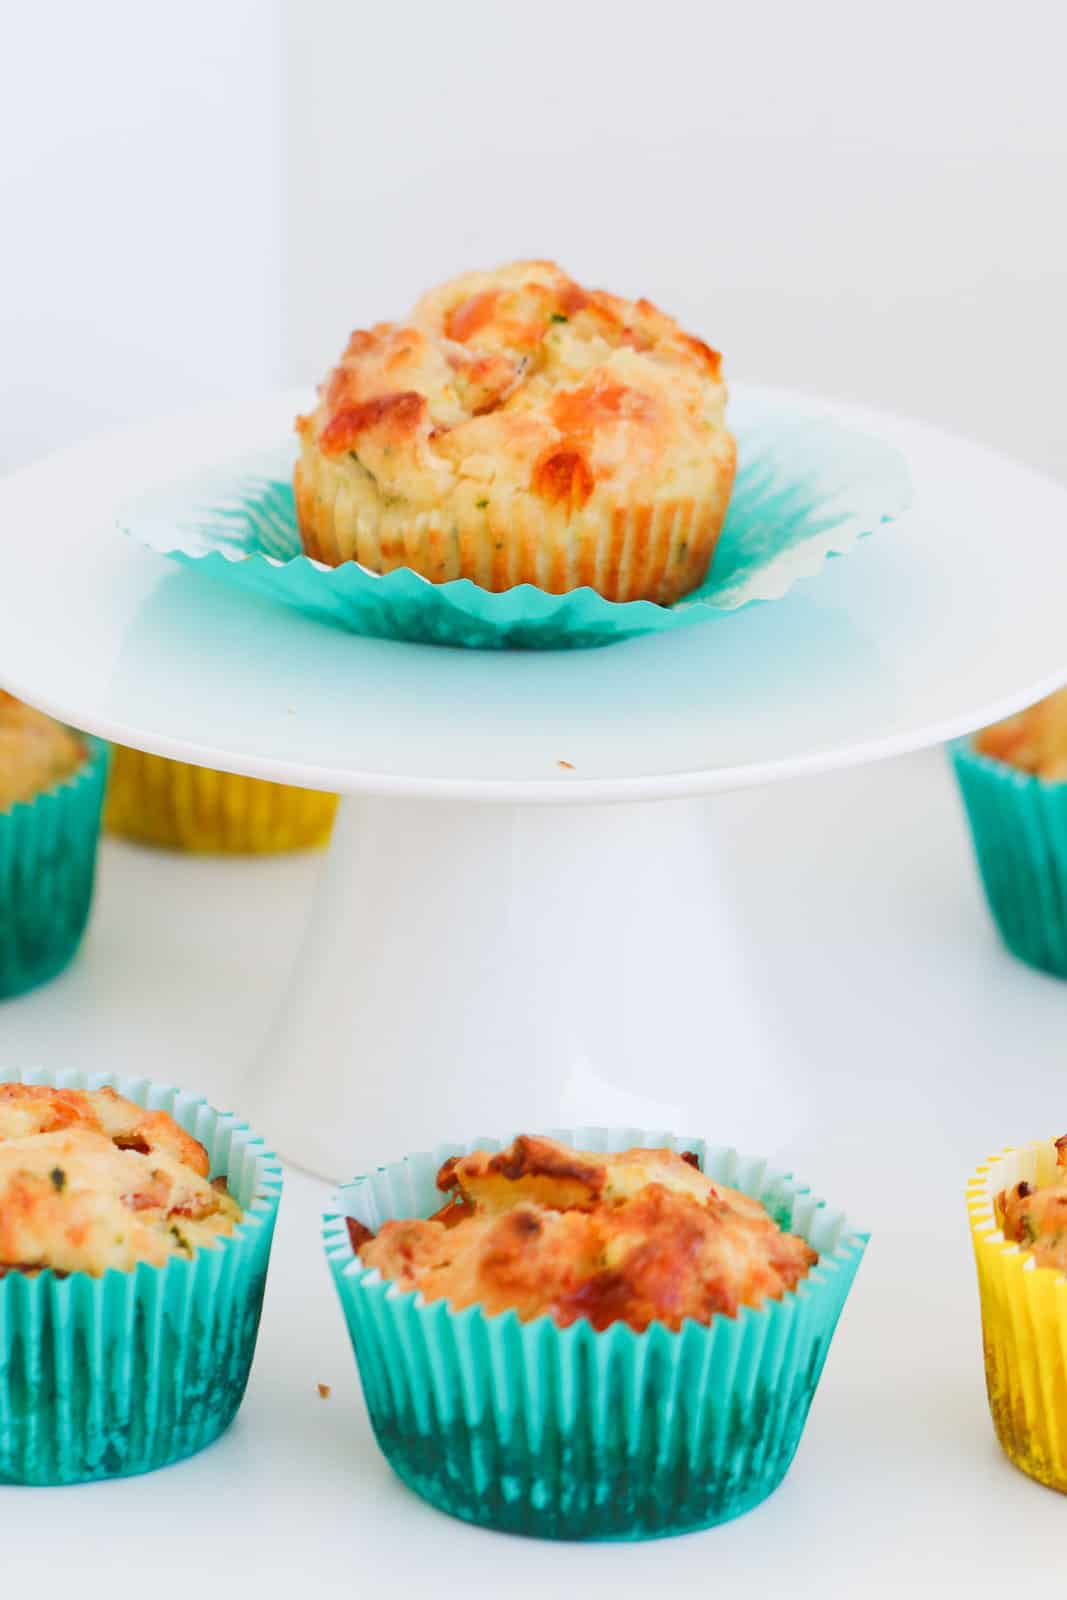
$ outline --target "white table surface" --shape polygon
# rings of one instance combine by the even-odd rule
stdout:
[[[983,1393],[977,1303],[962,1194],[971,1167],[997,1146],[1067,1129],[1067,988],[1020,965],[998,947],[981,900],[954,791],[939,751],[719,799],[732,833],[731,869],[744,886],[743,938],[769,1022],[806,1092],[792,1140],[776,1153],[875,1234],[834,1345],[794,1467],[779,1492],[753,1513],[709,1533],[632,1546],[521,1543],[459,1524],[423,1504],[391,1476],[374,1444],[317,1236],[325,1186],[294,1171],[287,1175],[256,1363],[246,1401],[232,1431],[200,1457],[144,1478],[59,1490],[0,1489],[0,1593],[115,1595],[136,1579],[157,1600],[221,1579],[225,1593],[598,1595],[753,1592],[831,1597],[899,1593],[997,1595],[1060,1569],[1067,1503],[1010,1468],[994,1442]],[[36,1061],[152,1073],[228,1101],[290,966],[318,863],[315,857],[217,863],[105,844],[95,919],[79,962],[51,986],[0,1008],[0,1070]],[[728,1126],[693,1130],[728,1140]]]

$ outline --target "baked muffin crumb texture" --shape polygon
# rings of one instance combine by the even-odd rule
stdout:
[[[37,794],[70,777],[87,758],[86,745],[76,734],[51,718],[0,690],[0,813],[18,803],[32,800]]]
[[[164,1111],[148,1111],[107,1087],[87,1092],[18,1083],[0,1085],[0,1275],[13,1271],[33,1274],[49,1267],[60,1275],[81,1270],[97,1277],[110,1268],[129,1270],[141,1261],[162,1266],[172,1256],[187,1257],[232,1232],[242,1213],[221,1179],[211,1182],[206,1149]]]
[[[550,261],[519,261],[492,272],[469,272],[425,294],[406,321],[357,330],[324,385],[316,411],[297,420],[302,449],[294,480],[299,525],[307,554],[333,565],[352,558],[378,573],[408,565],[435,582],[465,576],[494,591],[525,581],[557,594],[586,583],[613,600],[643,597],[667,603],[703,581],[733,488],[736,452],[726,421],[720,355],[649,302],[582,288]]]
[[[1067,782],[1067,688],[1063,688],[1011,717],[984,729],[975,736],[974,744],[977,751],[1049,782]]]
[[[1037,1186],[1023,1180],[997,1193],[994,1200],[994,1215],[1006,1239],[1017,1243],[1031,1255],[1036,1265],[1067,1271],[1067,1134],[1055,1140],[1057,1166],[1060,1174],[1057,1180]]]
[[[584,1317],[598,1330],[620,1320],[639,1332],[655,1321],[677,1330],[687,1318],[706,1324],[716,1315],[735,1316],[743,1305],[756,1308],[794,1288],[819,1258],[804,1239],[781,1230],[760,1202],[707,1178],[691,1157],[665,1149],[632,1149],[616,1153],[579,1152],[547,1138],[522,1136],[497,1154],[479,1150],[444,1162],[436,1180],[446,1202],[431,1219],[388,1220],[376,1234],[349,1218],[350,1241],[362,1261],[404,1289],[418,1289],[427,1300],[446,1299],[455,1310],[477,1303],[490,1315],[512,1308],[524,1322],[547,1312],[562,1327]]]

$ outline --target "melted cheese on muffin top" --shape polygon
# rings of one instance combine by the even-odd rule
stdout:
[[[141,1261],[161,1266],[172,1256],[188,1256],[231,1232],[243,1213],[221,1183],[210,1183],[206,1149],[163,1111],[147,1111],[108,1088],[87,1092],[15,1083],[0,1084],[0,1274],[11,1271],[34,1273],[49,1267],[59,1273],[83,1271],[97,1277],[110,1268],[129,1270]]]
[[[1067,1135],[1056,1140],[1057,1164],[1063,1174],[1057,1181],[1035,1187],[1025,1180],[997,1194],[994,1203],[995,1216],[1005,1238],[1016,1242],[1031,1253],[1037,1265],[1067,1270],[1067,1170]]]
[[[470,272],[427,293],[404,324],[382,323],[355,333],[323,389],[319,408],[297,424],[306,443],[352,470],[347,491],[366,512],[401,501],[411,511],[437,506],[453,497],[469,510],[491,484],[496,491],[529,492],[542,502],[580,508],[598,488],[620,497],[705,496],[710,463],[733,474],[734,445],[725,424],[725,393],[718,354],[645,299],[630,302],[601,290],[584,290],[550,261],[520,261],[491,272]]]
[[[489,1315],[512,1308],[523,1321],[547,1313],[562,1327],[585,1317],[599,1330],[620,1319],[639,1331],[655,1321],[677,1330],[686,1318],[707,1324],[716,1314],[735,1315],[741,1306],[757,1307],[795,1287],[819,1257],[804,1240],[781,1230],[759,1202],[706,1178],[692,1159],[665,1149],[635,1149],[610,1154],[577,1151],[548,1139],[523,1136],[499,1153],[480,1151],[446,1161],[438,1175],[438,1187],[451,1197],[433,1218],[387,1221],[375,1237],[351,1221],[350,1234],[362,1261],[405,1289],[418,1289],[427,1300],[445,1299],[456,1309],[478,1303]]]

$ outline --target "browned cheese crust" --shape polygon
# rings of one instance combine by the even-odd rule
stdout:
[[[87,750],[82,740],[62,725],[0,690],[0,813],[17,803],[31,800],[40,792],[71,776],[87,759]]]
[[[1037,1265],[1067,1271],[1067,1171],[1067,1135],[1056,1140],[1057,1164],[1063,1174],[1057,1181],[1036,1187],[1024,1181],[997,1193],[994,1203],[995,1216],[1006,1238],[1018,1243],[1032,1255]]]
[[[704,580],[726,512],[735,472],[736,447],[727,427],[719,355],[646,300],[629,301],[578,285],[550,261],[525,261],[451,280],[426,295],[403,323],[386,322],[354,332],[313,413],[297,420],[302,449],[294,480],[298,520],[306,553],[333,566],[351,558],[379,573],[407,565],[436,582],[465,576],[494,591],[527,581],[556,594],[588,584],[610,599],[646,598],[666,604]]]
[[[500,1153],[480,1151],[444,1163],[437,1185],[449,1198],[434,1218],[388,1221],[375,1236],[356,1222],[351,1229],[352,1242],[362,1261],[405,1289],[418,1289],[427,1300],[446,1299],[456,1309],[477,1303],[490,1315],[512,1308],[524,1322],[547,1312],[561,1327],[585,1317],[599,1330],[621,1320],[639,1332],[655,1321],[677,1330],[686,1318],[707,1324],[716,1314],[735,1315],[741,1306],[757,1307],[795,1287],[819,1257],[802,1238],[782,1231],[759,1202],[706,1178],[690,1158],[665,1149],[634,1149],[612,1154],[577,1151],[545,1138],[522,1136]]]
[[[172,1256],[191,1256],[196,1248],[213,1245],[239,1221],[242,1213],[221,1182],[211,1183],[206,1150],[164,1111],[147,1111],[108,1088],[85,1092],[14,1083],[0,1084],[0,1275],[10,1271],[34,1273],[49,1267],[61,1274],[82,1271],[98,1277],[109,1268],[128,1270],[141,1261],[160,1266]]]
[[[981,731],[975,738],[975,747],[979,752],[1050,782],[1067,781],[1067,688],[1060,690],[1021,712]]]

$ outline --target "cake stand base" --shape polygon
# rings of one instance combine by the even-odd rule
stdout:
[[[794,1096],[776,1070],[730,921],[713,820],[715,801],[695,800],[627,805],[548,807],[348,797],[343,801],[294,976],[241,1098],[251,1120],[292,1163],[337,1180],[442,1140],[582,1123],[729,1131],[729,1138],[771,1145],[789,1134]]]

